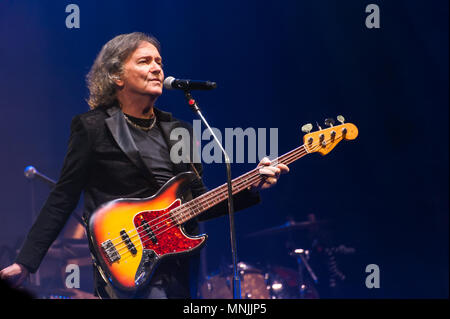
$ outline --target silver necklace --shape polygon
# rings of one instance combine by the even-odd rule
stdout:
[[[152,124],[148,127],[141,126],[137,124],[130,120],[126,114],[124,114],[124,117],[128,123],[129,123],[135,127],[142,130],[147,131],[151,130],[154,126],[156,122],[156,113],[155,115],[153,119],[153,120]]]

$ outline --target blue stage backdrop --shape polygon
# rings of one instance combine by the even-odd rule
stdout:
[[[290,165],[290,173],[282,176],[276,187],[262,192],[262,203],[236,214],[237,243],[239,260],[263,269],[271,265],[296,270],[296,261],[288,253],[292,247],[311,249],[314,237],[306,230],[247,238],[250,233],[284,224],[289,219],[304,221],[313,213],[317,219],[332,221],[321,230],[329,245],[353,247],[356,253],[339,257],[338,267],[347,276],[334,293],[324,288],[323,297],[389,298],[448,297],[448,216],[449,212],[448,129],[448,1],[325,0],[313,1],[81,1],[24,1],[4,0],[0,2],[1,125],[1,182],[0,242],[3,268],[15,254],[32,223],[33,208],[38,211],[50,190],[43,182],[26,180],[22,171],[30,164],[51,178],[57,179],[66,150],[71,117],[88,110],[85,77],[102,45],[118,34],[140,31],[154,35],[161,41],[165,76],[217,81],[218,87],[215,91],[195,93],[195,97],[209,122],[224,134],[226,128],[277,128],[279,155],[303,144],[302,125],[308,123],[325,127],[323,119],[340,115],[360,129],[356,141],[340,143],[327,157],[312,154]],[[221,218],[204,223],[209,239],[206,249],[207,273],[217,272],[231,263],[228,218]],[[181,92],[164,91],[156,105],[191,123],[196,117],[187,105]],[[225,164],[204,164],[206,185],[211,188],[226,182]],[[380,269],[380,288],[366,289],[366,267],[375,263]],[[366,7],[373,2],[379,7],[380,28],[368,28]],[[72,11],[65,9],[75,3],[79,10],[79,27],[68,28],[65,21]],[[232,163],[234,178],[256,166],[246,158],[244,163]],[[325,260],[314,263],[323,286],[328,286]],[[82,283],[88,292],[91,284]]]

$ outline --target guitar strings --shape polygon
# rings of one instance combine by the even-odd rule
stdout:
[[[191,202],[184,203],[182,206],[179,206],[174,209],[147,222],[149,224],[167,215],[173,215],[157,223],[149,226],[156,231],[162,229],[164,225],[160,227],[156,228],[156,226],[169,220],[183,215],[184,213],[183,209],[187,208],[192,211],[202,207],[205,202],[211,201],[211,197],[221,197],[226,196],[219,201],[221,202],[228,197],[223,194],[215,194],[224,184],[196,198],[197,203],[193,205]],[[234,189],[240,192],[239,188],[244,184],[249,183],[249,180],[252,179],[250,183],[252,184],[258,180],[252,180],[261,176],[258,171],[265,166],[260,166],[237,178],[241,179],[235,184]],[[305,152],[300,154],[302,156],[308,153],[303,145],[287,153],[272,161],[270,165],[273,166],[279,163],[297,156],[298,151]],[[120,250],[128,248],[124,240],[120,241],[120,242],[113,244],[115,246],[105,250],[113,249]],[[129,238],[130,240],[141,234],[138,229],[144,226],[139,226],[126,233],[129,234],[136,230],[138,232]],[[112,242],[121,238],[120,236],[110,241]],[[124,246],[120,248],[117,247],[123,242]],[[245,175],[252,175],[250,174],[255,174],[250,177]],[[132,242],[134,244],[139,241],[138,237],[138,241]]]
[[[202,201],[202,204],[205,200],[205,199],[209,200],[211,196],[212,197],[215,197],[216,193],[220,188],[224,186],[225,185],[221,185],[201,195],[194,199],[194,201],[198,202]],[[157,217],[152,220],[148,221],[148,223],[151,223],[165,216],[175,212],[182,209],[186,206],[192,207],[191,201],[189,202],[183,203],[182,205],[175,208],[169,212],[164,214]],[[249,175],[255,171],[258,170],[264,166],[260,166],[244,174],[237,178],[235,179],[241,179],[240,181],[235,183],[235,188],[244,182],[246,182],[242,179],[247,175]],[[127,232],[128,235],[135,230],[136,230],[145,226],[139,226]],[[116,240],[121,238],[121,236],[119,236],[111,240],[112,243]],[[157,224],[153,224],[153,226],[159,225]],[[146,211],[143,211],[136,214],[138,214]],[[272,163],[276,161],[275,159],[271,164],[272,166]],[[197,204],[195,204],[195,206],[200,206]],[[163,221],[160,222],[164,222],[164,219]]]
[[[271,162],[271,165],[281,162],[288,164],[291,162],[292,158],[295,160],[307,154],[308,152],[304,146],[301,146],[296,149],[278,158]],[[260,179],[265,177],[259,173],[249,177],[249,176],[244,180],[242,179],[245,175],[250,175],[258,170],[263,167],[258,167],[253,170],[241,176],[241,181],[235,185],[238,185],[234,188],[239,192],[240,184],[248,183],[252,184],[256,182]],[[179,225],[177,224],[166,223],[160,227],[154,229],[154,237],[159,236],[166,231],[174,227]],[[215,196],[214,191],[216,190],[212,190],[210,194],[206,193],[202,195],[208,195],[201,199],[200,203],[193,205],[186,203],[189,209],[193,210],[192,207],[201,206],[200,204],[210,200],[210,197]],[[185,212],[181,209],[176,213],[175,209],[167,213],[162,215],[154,219],[155,220],[163,216],[171,213],[175,213],[172,218],[168,218],[152,226],[153,227],[162,223],[168,220],[172,219],[178,215],[183,215]],[[129,247],[123,241],[113,246],[118,252],[124,249],[126,249]],[[149,240],[153,238],[149,236],[151,238],[143,241],[141,241],[139,237],[138,240],[133,242],[133,244],[138,246],[142,245]],[[222,201],[228,197],[220,193],[220,197],[225,197],[219,201]],[[125,245],[119,248],[117,247],[122,243]],[[133,238],[140,234],[140,232],[131,237]],[[182,208],[184,207],[180,206],[178,208]],[[166,226],[166,229],[162,229]],[[109,248],[113,250],[113,247]],[[313,147],[316,148],[318,145]],[[127,253],[125,251],[124,255]]]
[[[272,161],[270,165],[281,162],[285,164],[289,164],[293,161],[298,159],[309,153],[304,145],[302,145],[296,149]],[[164,225],[155,229],[154,236],[159,236],[163,233],[172,228],[178,226],[178,224],[165,223]],[[265,177],[259,173],[244,180],[241,180],[237,185],[249,182],[252,184],[258,181],[258,179],[262,179]],[[159,217],[154,219],[155,220],[165,215],[175,212],[176,209],[180,207],[179,212],[173,216],[184,214],[182,207],[184,206],[180,206],[175,209]],[[209,195],[204,197],[201,201],[203,203],[209,200],[214,194],[214,189],[210,194],[206,193],[202,195],[208,194]],[[140,242],[139,237],[138,240],[132,243],[136,246],[144,246],[144,243],[151,239],[151,238]],[[258,167],[251,171],[246,174],[242,175],[241,178],[257,171],[264,166]],[[155,225],[160,224],[165,221],[172,219],[173,218],[168,218]],[[310,149],[315,149],[321,145],[317,144]],[[121,250],[129,247],[125,246],[118,249]],[[133,238],[140,234],[139,232],[133,236]],[[123,242],[115,244],[115,248],[116,247]],[[225,198],[220,200],[221,201],[225,200],[227,197],[226,195]],[[127,253],[126,251],[121,257],[126,255]],[[281,158],[287,155],[290,155],[285,158]],[[200,203],[194,206],[201,206]],[[163,226],[167,226],[165,230]],[[298,153],[299,150],[303,152]],[[238,189],[239,185],[235,187]],[[327,144],[329,140],[325,142]],[[303,151],[300,149],[303,147]],[[190,209],[189,205],[187,205]],[[128,251],[130,254],[132,253]],[[217,187],[220,188],[221,186]]]
[[[147,222],[147,224],[154,223],[150,225],[152,228],[170,219],[170,217],[154,224],[155,221],[164,217],[168,215],[172,215],[171,217],[180,216],[176,211],[181,211],[186,208],[194,211],[200,207],[206,202],[211,201],[211,197],[217,197],[217,191],[226,184],[222,184],[224,185],[219,186],[214,189],[195,198],[196,203],[194,205],[190,202],[185,203],[164,214],[161,215]],[[241,179],[234,184],[234,189],[238,189],[243,184],[247,182],[249,177],[245,175],[250,175],[255,173],[265,166],[260,166],[235,179]],[[305,147],[302,145],[272,161],[270,166],[274,166],[275,164],[279,163],[282,158],[288,156],[286,155],[295,156],[296,151],[297,152],[302,150],[300,149]],[[126,233],[129,237],[132,232],[136,231],[137,233],[128,238],[132,239],[143,232],[138,231],[139,229],[144,227],[144,224],[131,230]],[[126,245],[124,240],[114,243],[118,239],[123,239],[119,236],[115,238],[110,240],[115,247],[123,243]],[[221,199],[220,202],[224,200],[225,199]],[[114,247],[108,248],[113,249]],[[259,175],[259,171],[257,174]],[[126,246],[123,248],[127,248]]]
[[[158,233],[157,235],[155,233],[155,236],[159,236],[165,232],[169,230],[174,227],[178,226],[178,224],[173,224],[171,225],[167,225],[168,227]],[[252,182],[256,182],[258,179],[263,178],[261,175],[256,175],[251,178]],[[126,251],[121,257],[125,257],[122,259],[125,259],[131,256],[131,252],[130,251]],[[141,246],[143,247],[145,242],[146,242],[150,239],[145,240],[141,241],[141,243],[138,242],[136,246],[138,247]],[[297,158],[300,158],[308,153],[308,152],[302,154]],[[290,156],[287,160],[291,160],[295,155],[294,156]],[[161,226],[158,230],[162,229],[162,227]],[[126,255],[129,254],[128,256]]]
[[[204,195],[208,195],[201,199],[200,203],[194,205],[186,203],[150,221],[151,222],[167,215],[173,214],[173,216],[159,222],[159,223],[152,225],[153,227],[166,221],[166,223],[160,227],[156,228],[153,234],[156,237],[173,227],[178,226],[178,224],[168,224],[167,221],[174,217],[182,215],[186,212],[183,211],[185,205],[192,211],[203,203],[209,201],[211,196],[212,197],[217,195],[213,193],[222,186],[220,186],[215,189],[196,198],[198,199]],[[272,161],[271,165],[282,162],[288,164],[292,162],[292,157],[295,160],[309,153],[304,145],[302,145],[296,149],[287,153]],[[244,180],[242,178],[246,175],[251,175],[264,166],[258,167],[240,177],[242,179],[236,185],[237,192],[240,192],[239,188],[240,184],[247,183],[250,179],[250,183],[255,183],[260,178],[264,178],[264,176],[259,173]],[[122,241],[109,248],[110,249],[116,248],[118,252],[123,249],[127,249],[128,247],[124,241]],[[143,232],[138,232],[136,227],[137,234],[133,235],[130,239],[133,238],[142,233]],[[140,238],[138,240],[131,243],[139,246]],[[225,197],[219,201],[225,200],[228,197],[220,193],[220,195]],[[321,146],[318,144],[310,148],[314,149]],[[153,237],[147,236],[151,238],[143,241],[142,241],[141,245]],[[117,248],[121,243],[125,244],[121,248]],[[160,230],[164,228],[165,225],[167,228],[161,231]],[[327,144],[329,140],[324,142]],[[176,211],[180,211],[177,214]],[[129,233],[133,231],[132,229]]]

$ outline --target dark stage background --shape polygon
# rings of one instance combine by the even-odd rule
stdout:
[[[217,81],[218,89],[194,94],[208,120],[223,132],[226,127],[278,128],[279,141],[278,150],[282,154],[303,143],[300,127],[307,122],[323,124],[324,119],[341,114],[360,129],[356,141],[340,143],[327,157],[314,154],[290,165],[291,172],[281,178],[277,186],[262,193],[262,203],[236,215],[239,260],[263,267],[274,264],[296,270],[295,260],[287,254],[287,233],[246,239],[247,234],[285,223],[288,218],[303,222],[310,214],[333,221],[324,230],[329,246],[345,245],[357,249],[353,255],[338,256],[338,266],[347,277],[334,293],[327,290],[326,274],[318,279],[323,284],[322,297],[359,298],[448,298],[448,189],[448,1],[355,1],[320,0],[306,1],[25,1],[2,0],[0,4],[0,90],[1,182],[0,244],[2,251],[1,267],[6,266],[31,226],[32,204],[41,207],[50,189],[43,182],[35,181],[35,202],[31,198],[31,183],[22,175],[26,166],[31,165],[52,178],[57,179],[67,145],[71,117],[88,110],[85,77],[102,45],[118,34],[139,31],[151,33],[161,41],[166,76]],[[205,223],[210,238],[206,249],[208,273],[216,272],[231,261],[228,220],[224,217]],[[165,92],[156,105],[190,122],[196,117],[187,106],[181,92]],[[225,165],[205,165],[205,182],[211,188],[225,182]],[[381,29],[369,29],[365,27],[366,7],[370,2],[380,6]],[[380,288],[368,290],[365,285],[365,266],[376,263],[380,269]],[[66,5],[76,3],[80,9],[80,29],[66,29]],[[296,247],[311,248],[311,238],[307,232],[299,231],[292,234]],[[233,163],[234,178],[256,165]],[[92,288],[88,271],[81,284],[87,292]],[[319,274],[325,266],[318,258],[314,264]]]

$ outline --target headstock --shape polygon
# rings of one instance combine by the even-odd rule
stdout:
[[[340,114],[337,119],[341,124],[334,127],[334,120],[330,118],[325,120],[325,125],[330,127],[323,129],[317,124],[319,131],[311,132],[313,127],[312,124],[307,124],[302,127],[303,132],[307,133],[304,137],[304,146],[309,153],[318,152],[323,155],[327,154],[342,140],[352,140],[356,138],[358,134],[358,129],[354,124],[348,123],[344,123],[344,118]]]

